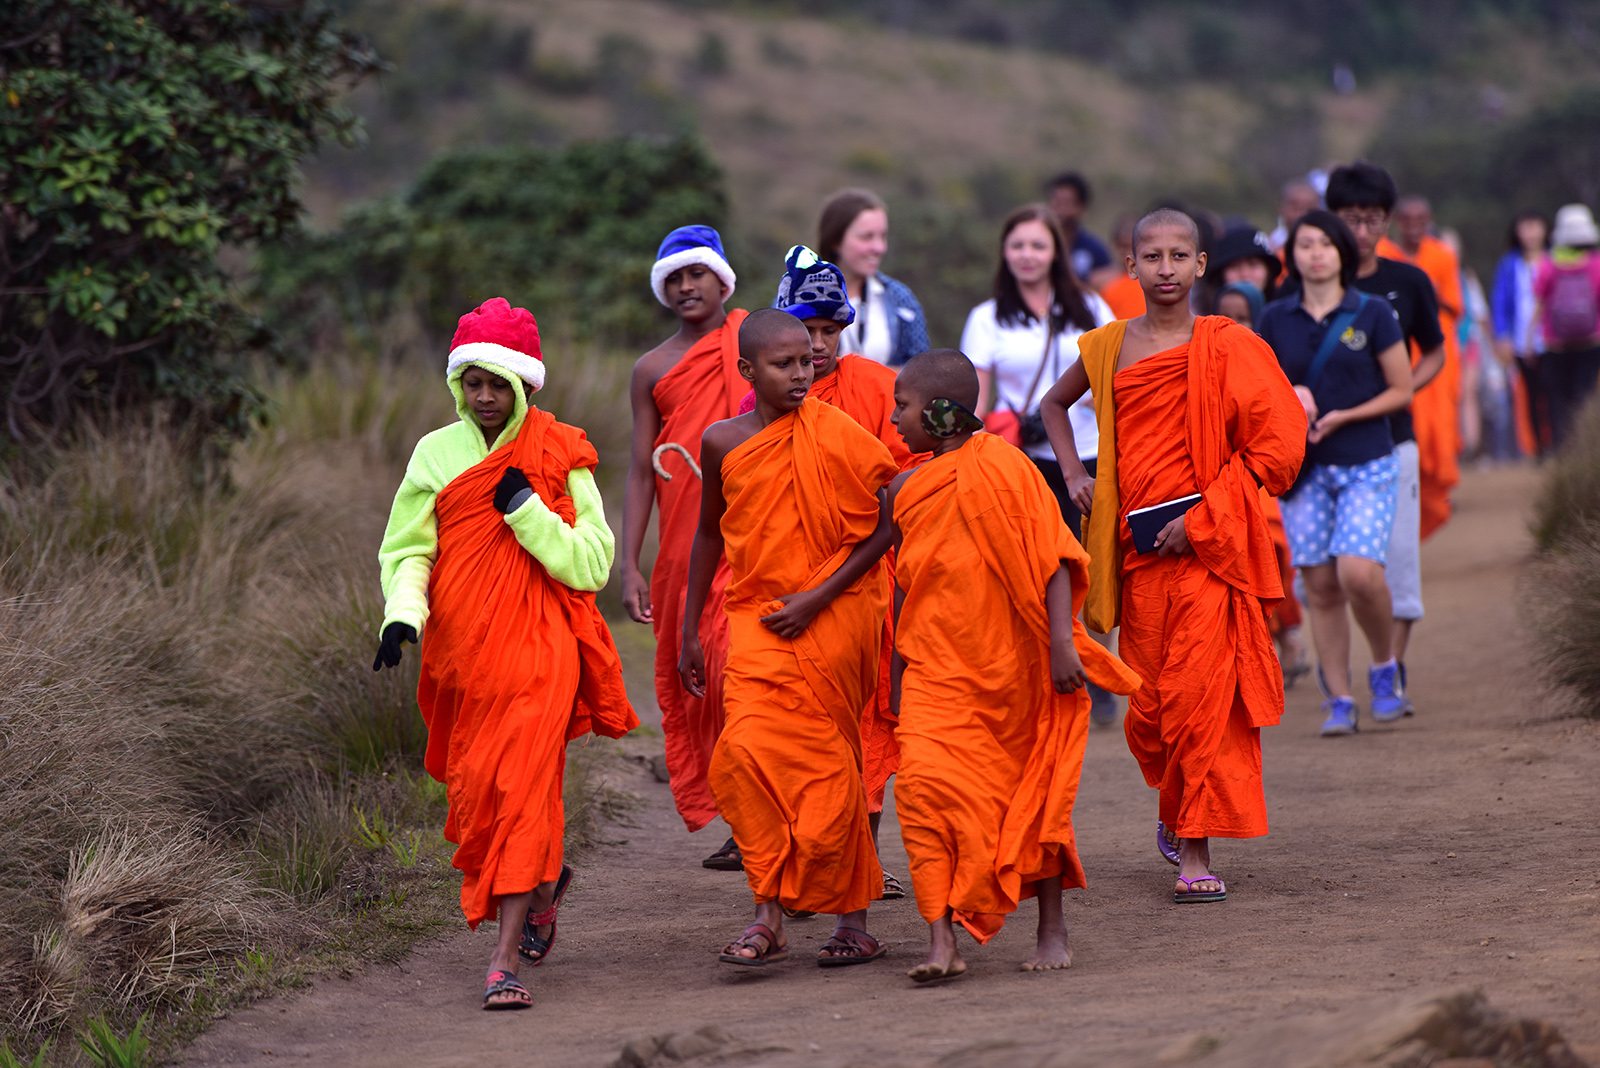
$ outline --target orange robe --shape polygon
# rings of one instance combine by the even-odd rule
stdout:
[[[1181,837],[1249,837],[1267,833],[1267,819],[1262,791],[1259,728],[1279,721],[1285,704],[1281,673],[1264,614],[1284,593],[1257,479],[1272,496],[1291,487],[1305,454],[1305,415],[1271,350],[1251,331],[1217,315],[1198,318],[1190,343],[1115,370],[1126,326],[1118,322],[1088,333],[1079,345],[1092,388],[1101,436],[1100,462],[1088,538],[1092,564],[1085,623],[1102,632],[1121,622],[1120,655],[1143,680],[1125,718],[1125,735],[1149,785],[1160,788],[1160,818]],[[1204,499],[1187,513],[1186,530],[1193,553],[1167,557],[1134,552],[1124,518],[1126,512],[1198,492]]]
[[[920,912],[931,924],[952,908],[955,920],[986,944],[1039,879],[1062,875],[1065,887],[1086,886],[1071,822],[1088,733],[1090,700],[1085,689],[1066,696],[1054,692],[1050,668],[1050,625],[1044,589],[1063,563],[1069,568],[1075,616],[1087,590],[1088,556],[1071,534],[1045,481],[1025,454],[994,436],[979,434],[958,449],[927,461],[900,487],[894,511],[902,538],[897,579],[905,594],[896,642],[906,665],[902,680],[899,732],[902,763],[894,794]],[[1088,636],[1081,622],[1073,619],[1074,643],[1089,676],[1111,692],[1132,693],[1139,677]]]
[[[897,374],[893,369],[854,353],[838,357],[834,371],[814,384],[809,395],[848,414],[887,446],[900,471],[905,471],[925,460],[929,454],[912,454],[892,421],[894,406],[893,392]],[[896,723],[889,711],[889,690],[893,643],[892,609],[886,618],[880,654],[879,683],[875,698],[863,711],[862,732],[865,777],[870,813],[880,813],[883,808],[887,782],[899,767],[899,750],[896,738]],[[754,409],[754,392],[750,392],[741,404],[741,414]],[[894,570],[894,554],[892,550],[886,558],[892,581]]]
[[[893,391],[897,374],[893,369],[858,355],[839,356],[835,372],[815,383],[810,395],[845,412],[884,443],[901,472],[923,462],[928,454],[912,454],[892,421],[894,406]],[[864,707],[861,728],[869,812],[882,812],[888,779],[898,771],[900,756],[896,736],[896,722],[889,712],[889,677],[894,644],[892,610],[887,614],[880,651],[879,682],[874,700]],[[894,552],[886,557],[891,582],[894,575]]]
[[[725,553],[732,575],[725,602],[732,643],[724,676],[725,724],[712,759],[711,785],[719,810],[733,831],[755,899],[820,913],[840,914],[864,908],[882,893],[882,875],[870,832],[862,773],[861,714],[877,687],[880,637],[891,591],[887,570],[881,562],[825,608],[798,638],[785,640],[758,621],[780,607],[776,598],[815,586],[834,572],[878,524],[878,492],[898,471],[886,448],[845,413],[810,398],[731,451],[723,463]]]
[[[557,422],[549,412],[532,409],[517,437],[443,487],[435,501],[439,549],[428,588],[431,613],[422,641],[418,703],[429,732],[424,766],[448,788],[447,839],[458,845],[452,864],[464,874],[460,903],[470,926],[494,915],[497,897],[525,892],[559,877],[562,865],[564,822],[562,787],[566,741],[591,731],[618,738],[640,723],[627,699],[618,654],[592,594],[575,591],[553,579],[522,545],[491,502],[495,487],[510,464],[522,469],[541,498],[571,525],[577,513],[564,485],[573,467],[594,468],[598,456],[580,430]]]
[[[1100,295],[1111,309],[1118,320],[1138,318],[1146,312],[1146,305],[1143,291],[1138,281],[1133,277],[1123,274],[1110,282],[1099,291]]]
[[[652,618],[656,642],[655,687],[662,718],[666,760],[675,804],[689,831],[698,831],[718,815],[706,778],[712,753],[722,726],[722,666],[727,656],[728,632],[721,606],[729,575],[725,565],[718,568],[701,625],[701,640],[706,659],[707,681],[705,698],[695,699],[684,689],[677,670],[690,554],[700,515],[701,486],[680,456],[665,454],[661,463],[676,476],[669,482],[656,477],[659,549],[651,575]],[[697,342],[654,386],[653,396],[663,422],[655,446],[671,442],[682,445],[699,463],[702,432],[712,423],[734,416],[748,386],[737,370],[739,327],[748,312],[733,309],[720,329]]]
[[[1464,307],[1458,259],[1446,244],[1431,236],[1424,236],[1415,257],[1409,256],[1395,243],[1384,237],[1376,249],[1378,256],[1412,264],[1424,271],[1432,281],[1439,306],[1439,325],[1444,334],[1445,364],[1433,381],[1415,394],[1411,407],[1419,455],[1421,519],[1421,537],[1425,540],[1448,520],[1451,514],[1450,491],[1459,483],[1461,362],[1458,327]],[[1413,362],[1420,357],[1420,351],[1413,349]]]
[[[1283,599],[1268,612],[1269,629],[1274,636],[1281,634],[1284,630],[1302,625],[1303,619],[1301,607],[1293,591],[1293,570],[1289,545],[1278,499],[1269,495],[1262,489],[1261,496],[1277,561],[1283,590]]]

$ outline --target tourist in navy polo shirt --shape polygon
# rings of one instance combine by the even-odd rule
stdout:
[[[1392,605],[1384,571],[1394,517],[1399,469],[1387,416],[1404,409],[1411,399],[1411,368],[1394,311],[1384,298],[1363,294],[1353,286],[1360,256],[1352,233],[1336,215],[1320,209],[1306,214],[1291,228],[1286,246],[1290,282],[1300,292],[1267,305],[1257,331],[1270,344],[1306,409],[1309,428],[1306,460],[1299,483],[1280,501],[1292,559],[1304,577],[1313,632],[1326,688],[1324,735],[1351,734],[1358,728],[1351,683],[1349,606],[1368,641],[1374,663],[1369,670],[1373,720],[1392,723],[1404,714],[1392,651]]]

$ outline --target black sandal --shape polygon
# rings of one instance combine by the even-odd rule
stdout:
[[[556,938],[558,908],[573,877],[572,869],[564,864],[557,882],[552,904],[549,909],[537,914],[530,911],[524,923],[519,943],[518,954],[520,962],[532,966],[538,966],[548,954]],[[539,936],[537,929],[542,926],[550,926],[549,937]]]
[[[492,971],[487,975],[483,1006],[484,1010],[491,1011],[525,1009],[532,1007],[532,997],[527,989],[514,974],[502,971]],[[513,999],[497,1001],[490,1000],[501,994],[511,994]]]
[[[863,964],[884,956],[888,947],[861,929],[839,926],[819,950],[817,961],[819,967],[836,967]]]
[[[707,869],[725,871],[743,871],[742,855],[734,839],[730,837],[722,847],[702,861],[702,866]]]

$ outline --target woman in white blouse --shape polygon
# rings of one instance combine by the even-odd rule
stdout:
[[[1110,308],[1097,294],[1080,288],[1072,271],[1059,224],[1048,207],[1038,204],[1018,208],[1004,221],[1001,237],[1001,256],[994,281],[994,297],[970,311],[960,345],[978,371],[980,418],[997,409],[1011,409],[1024,425],[1023,447],[1050,485],[1075,536],[1080,535],[1081,515],[1072,503],[1048,440],[1029,441],[1027,426],[1048,389],[1078,358],[1078,338],[1085,332],[1116,319]],[[1079,457],[1093,475],[1098,448],[1098,433],[1092,404],[1081,402],[1070,410]]]

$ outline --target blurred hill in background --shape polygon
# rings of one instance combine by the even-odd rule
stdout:
[[[1280,183],[1311,169],[1365,154],[1393,170],[1405,190],[1431,195],[1440,223],[1463,231],[1469,261],[1487,271],[1514,210],[1600,196],[1600,7],[1570,2],[1483,0],[1479,2],[1087,0],[1075,3],[1034,0],[811,0],[807,4],[710,0],[344,0],[346,24],[368,37],[394,69],[360,87],[350,102],[366,121],[365,147],[327,150],[308,170],[306,195],[319,228],[331,229],[349,206],[406,188],[440,151],[486,147],[553,151],[575,142],[600,138],[698,139],[722,173],[730,250],[742,281],[735,304],[764,304],[788,244],[814,240],[815,211],[824,195],[846,183],[873,187],[891,202],[890,273],[910,283],[927,306],[935,342],[953,343],[968,307],[987,294],[998,219],[1060,169],[1081,169],[1097,189],[1088,224],[1104,235],[1117,215],[1168,198],[1272,227]],[[601,340],[634,344],[631,330]]]

